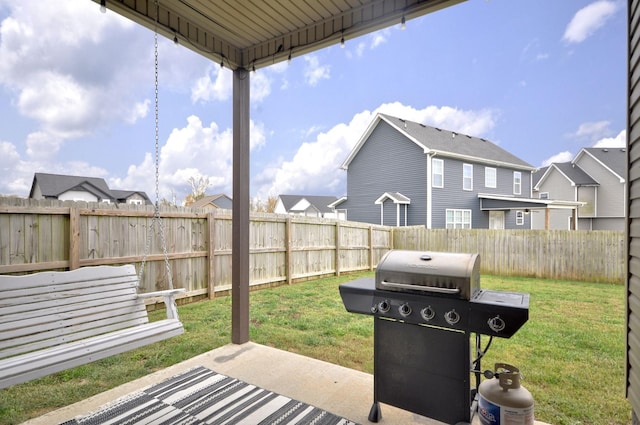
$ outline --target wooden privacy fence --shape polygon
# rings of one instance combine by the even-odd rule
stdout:
[[[253,214],[250,219],[250,286],[286,283],[322,276],[374,269],[381,258],[390,248],[400,249],[480,253],[482,273],[507,276],[523,276],[616,283],[623,283],[625,278],[625,240],[623,231],[465,230],[426,229],[420,226],[397,228],[334,220],[271,214]],[[147,233],[153,214],[151,207],[77,203],[16,201],[8,205],[0,205],[0,274],[21,274],[47,270],[75,269],[84,266],[133,263],[138,267],[145,256]],[[191,298],[212,297],[218,292],[231,290],[232,223],[230,211],[163,208],[162,217],[174,287],[184,287]],[[157,226],[152,236],[141,288],[144,292],[166,289],[168,280]]]
[[[14,205],[0,206],[0,274],[15,273],[28,273],[46,270],[74,269],[84,266],[134,263],[138,268],[143,259],[147,261],[141,283],[141,291],[146,292],[167,289],[168,281],[159,229],[155,226],[146,256],[147,234],[153,215],[153,207],[76,203],[40,202],[13,200]],[[373,269],[391,246],[392,228],[352,222],[272,214],[257,214],[250,217],[250,282],[251,286],[284,283],[321,276]],[[230,210],[201,210],[171,207],[162,209],[161,214],[174,287],[184,287],[190,297],[213,297],[216,292],[231,290],[232,221]]]
[[[625,283],[626,248],[624,231],[567,231],[521,230],[455,229],[434,229],[428,230],[421,226],[395,228],[393,242],[395,248],[466,253],[479,253],[481,261],[481,273],[504,276],[516,276],[612,283]]]

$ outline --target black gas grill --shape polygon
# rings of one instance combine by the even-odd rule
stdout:
[[[374,323],[374,402],[369,415],[369,421],[376,422],[381,418],[380,403],[385,403],[450,424],[470,422],[475,408],[474,400],[478,385],[481,353],[480,334],[509,338],[528,320],[529,294],[480,289],[480,257],[476,254],[391,250],[380,260],[374,278],[363,278],[339,286],[345,308],[350,312],[375,316]],[[475,333],[475,354],[478,358],[471,362],[471,333]],[[471,388],[470,377],[472,372],[476,373],[476,386]]]

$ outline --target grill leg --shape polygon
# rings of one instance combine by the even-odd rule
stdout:
[[[377,423],[382,417],[382,413],[381,411],[379,402],[375,401],[377,402],[374,402],[369,413],[368,420],[371,422]]]

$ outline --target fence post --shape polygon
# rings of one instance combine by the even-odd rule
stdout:
[[[208,258],[207,265],[208,263],[207,278],[207,284],[208,298],[211,300],[215,298],[215,244],[216,240],[215,237],[215,217],[213,212],[208,212],[207,215],[208,237],[207,246],[208,244],[208,252],[207,254]]]
[[[287,216],[285,223],[285,265],[286,281],[288,285],[292,285],[292,266],[291,229],[291,218]]]
[[[369,246],[369,270],[372,271],[374,267],[373,263],[374,259],[374,253],[373,240],[374,242],[373,233],[373,226],[369,224],[369,230],[368,234],[369,238],[368,242]]]
[[[335,275],[339,277],[341,273],[340,268],[340,251],[341,247],[340,234],[341,233],[340,228],[340,222],[336,220],[335,227]]]
[[[69,244],[69,261],[68,259],[69,270],[73,270],[79,268],[79,256],[80,234],[80,218],[79,209],[71,207],[69,209],[69,237],[70,235]]]

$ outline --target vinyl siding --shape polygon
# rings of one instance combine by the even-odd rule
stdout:
[[[348,220],[376,224],[380,224],[380,205],[373,204],[384,192],[399,192],[411,199],[407,211],[407,221],[409,225],[426,225],[426,189],[427,185],[426,166],[427,157],[422,149],[384,122],[380,121],[358,153],[349,165],[347,181],[347,200],[339,207],[347,210]],[[395,227],[395,204],[387,200],[385,207],[393,205],[393,224]],[[385,210],[385,225],[390,215]],[[401,207],[402,217],[404,217],[404,206]]]
[[[565,209],[550,209],[549,212],[550,215],[549,220],[549,230],[570,230],[570,224],[571,210]],[[545,230],[545,209],[531,210],[531,228],[538,230]]]
[[[427,186],[430,176],[426,175],[428,157],[422,149],[384,121],[380,121],[349,165],[347,179],[347,200],[340,206],[347,210],[349,220],[376,224],[380,224],[380,206],[373,202],[386,192],[398,192],[409,198],[411,202],[407,210],[407,225],[427,225]],[[446,228],[446,209],[457,209],[472,210],[472,228],[489,228],[489,212],[480,210],[479,193],[486,193],[513,196],[513,169],[489,166],[496,169],[496,188],[485,187],[485,164],[459,160],[442,155],[434,157],[444,161],[444,188],[432,187],[432,228]],[[525,215],[525,225],[516,225],[516,211],[505,211],[505,229],[530,229],[530,217]],[[396,205],[386,200],[384,210],[384,224],[393,226],[397,225],[396,214]],[[463,167],[465,163],[473,165],[473,190],[469,191],[463,190]],[[522,170],[522,191],[517,197],[528,198],[531,192],[531,172]],[[400,226],[404,225],[404,204],[401,208]]]
[[[629,39],[628,102],[627,131],[628,142],[627,151],[628,158],[627,213],[628,220],[626,229],[628,256],[627,307],[627,370],[626,389],[627,397],[636,415],[640,412],[640,104],[639,100],[640,96],[640,0],[628,0],[628,33]]]
[[[485,187],[485,164],[475,163],[449,158],[444,158],[444,188],[432,188],[433,201],[432,218],[432,228],[446,228],[446,209],[467,209],[472,211],[472,228],[489,228],[489,215],[487,211],[480,211],[479,193],[506,195],[513,196],[513,174],[514,170],[505,168],[497,168],[495,188]],[[505,215],[505,229],[530,229],[530,218],[526,216],[524,225],[516,225],[516,216],[515,211],[506,210]],[[464,163],[473,165],[473,191],[463,191],[463,167]],[[531,181],[531,172],[522,171],[522,194],[515,197],[528,197],[530,193]]]
[[[585,205],[578,208],[578,217],[592,217],[599,213],[599,208],[596,212],[596,193],[602,192],[601,188],[592,186],[587,186],[583,187],[578,187],[578,201],[585,202],[587,203]]]
[[[624,217],[624,186],[617,177],[589,155],[582,155],[579,160],[578,165],[587,173],[600,184],[600,188],[606,188],[606,190],[598,190],[597,203],[596,208],[598,217]]]
[[[540,186],[539,192],[549,192],[549,199],[571,201],[575,201],[575,188],[568,179],[552,167],[549,173]]]

